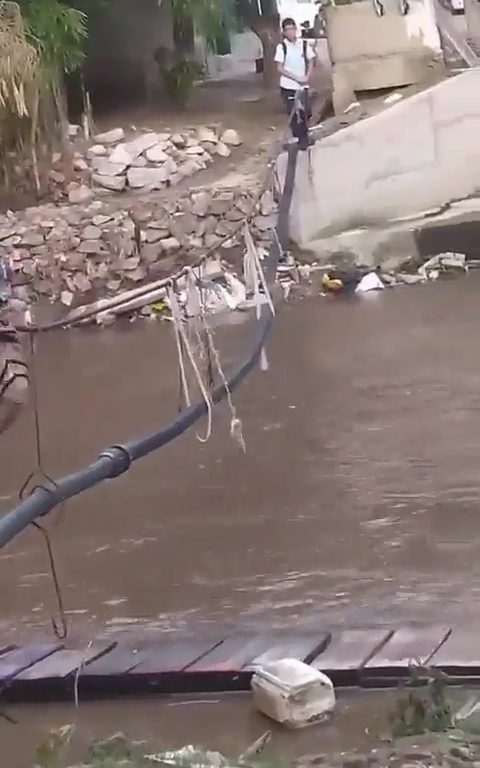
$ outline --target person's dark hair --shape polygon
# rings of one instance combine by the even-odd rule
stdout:
[[[282,22],[282,30],[284,31],[286,28],[291,26],[296,27],[296,23],[294,19],[289,17],[285,18]]]

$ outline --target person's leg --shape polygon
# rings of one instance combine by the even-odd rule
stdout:
[[[287,116],[291,115],[294,106],[295,100],[295,92],[289,89],[281,88],[280,90],[281,96],[285,109]]]
[[[296,91],[282,88],[281,91],[282,98],[284,102],[286,112],[290,119],[290,128],[293,136],[298,139],[301,134],[301,127],[299,117]]]
[[[312,115],[311,105],[309,91],[305,90],[302,95],[302,107],[300,113],[299,142],[299,147],[301,150],[305,150],[314,144],[314,140],[309,133],[309,121]]]

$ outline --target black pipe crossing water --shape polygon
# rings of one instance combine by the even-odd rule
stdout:
[[[49,513],[61,503],[92,488],[104,480],[113,479],[128,471],[132,463],[159,449],[186,431],[206,413],[208,404],[203,400],[181,412],[172,423],[142,438],[134,439],[122,445],[114,445],[103,450],[95,461],[88,466],[74,473],[35,488],[31,495],[22,501],[0,519],[0,548],[4,546],[33,522]],[[265,275],[267,284],[272,285],[275,278],[278,263],[289,243],[288,220],[295,178],[298,149],[294,144],[288,148],[288,159],[284,184],[280,200],[276,228],[277,237],[273,239],[269,253],[265,261]],[[269,306],[266,302],[262,307],[260,316],[255,324],[255,335],[250,354],[226,376],[227,384],[220,384],[210,393],[212,402],[216,404],[226,397],[227,392],[235,389],[257,364],[271,327],[273,317]]]

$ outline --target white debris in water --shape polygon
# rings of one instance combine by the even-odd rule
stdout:
[[[468,271],[468,267],[465,254],[450,252],[446,252],[444,253],[435,255],[426,261],[418,270],[418,274],[425,280],[429,279],[432,273],[439,271],[450,269],[458,269]],[[432,275],[433,279],[437,279],[438,273],[436,276]]]
[[[297,659],[286,658],[261,664],[261,659],[253,676],[251,684],[255,706],[268,717],[290,728],[301,728],[322,722],[329,718],[336,706],[336,697],[332,682],[325,674]]]
[[[376,272],[370,272],[362,278],[358,284],[355,289],[355,293],[363,293],[371,291],[379,290],[383,290],[385,287],[383,283]]]
[[[228,762],[224,756],[219,752],[205,751],[192,745],[189,745],[177,750],[172,750],[156,754],[146,755],[144,758],[152,762],[175,766],[179,768],[222,768],[227,766]]]
[[[384,103],[387,104],[393,104],[399,101],[403,98],[403,95],[397,92],[391,94],[384,99]]]

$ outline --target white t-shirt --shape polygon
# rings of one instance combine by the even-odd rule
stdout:
[[[283,64],[284,68],[288,71],[300,77],[305,75],[304,39],[298,38],[295,42],[291,42],[285,39],[283,45],[281,42],[277,47],[274,62]],[[280,81],[280,87],[289,90],[296,90],[304,86],[299,85],[297,82],[281,74]],[[305,40],[307,63],[315,58],[315,54],[310,45]],[[286,49],[286,57],[284,53],[284,44]]]

